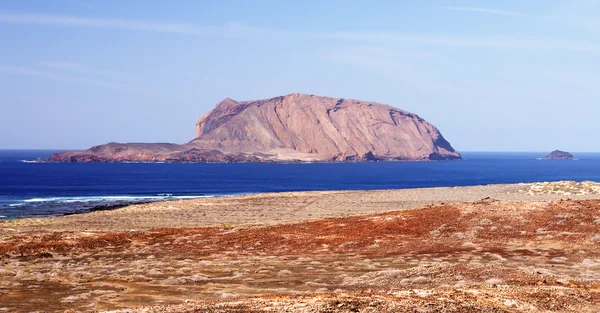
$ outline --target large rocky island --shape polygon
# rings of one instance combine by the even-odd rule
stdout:
[[[444,160],[461,159],[460,155],[441,134],[436,127],[414,114],[380,103],[294,93],[288,95],[262,100],[239,102],[228,98],[217,104],[215,108],[199,119],[196,125],[196,138],[185,144],[157,143],[109,143],[81,151],[69,151],[52,155],[45,161],[60,162],[294,162],[423,160]]]

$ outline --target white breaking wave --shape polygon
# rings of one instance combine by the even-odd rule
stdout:
[[[207,198],[214,197],[213,195],[191,196],[174,196],[171,194],[162,194],[155,196],[90,196],[68,197],[58,197],[38,198],[34,198],[23,200],[23,202],[28,203],[34,203],[53,202],[66,203],[89,202],[114,202],[121,201],[125,202],[144,201],[174,200],[184,199]],[[20,204],[14,204],[16,206]]]
[[[25,163],[41,163],[35,160],[20,160],[20,162]]]

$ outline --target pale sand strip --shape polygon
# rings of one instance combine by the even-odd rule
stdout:
[[[488,197],[499,200],[512,201],[546,201],[564,199],[591,199],[600,198],[600,184],[592,182],[577,183],[572,182],[547,183],[431,188],[365,191],[328,191],[269,193],[228,197],[170,201],[133,205],[115,210],[51,218],[24,219],[0,223],[0,233],[9,233],[33,231],[121,231],[179,227],[199,227],[215,225],[234,225],[251,224],[268,225],[289,222],[416,208],[434,204],[447,203],[469,202]]]

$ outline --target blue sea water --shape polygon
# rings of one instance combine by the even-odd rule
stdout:
[[[546,153],[491,153],[477,152],[463,153],[463,161],[426,162],[319,163],[305,164],[272,164],[250,163],[226,164],[188,164],[102,163],[26,163],[22,161],[46,157],[56,151],[40,150],[0,150],[0,219],[10,219],[39,216],[50,216],[84,212],[92,207],[144,201],[267,192],[322,190],[360,190],[472,185],[563,180],[587,180],[600,181],[600,153],[578,153],[578,161],[542,161],[537,159]]]

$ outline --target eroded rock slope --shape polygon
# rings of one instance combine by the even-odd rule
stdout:
[[[289,95],[262,100],[240,102],[230,99],[222,100],[215,108],[199,119],[196,125],[196,138],[184,145],[161,143],[153,144],[131,143],[127,144],[113,143],[94,147],[88,150],[59,153],[51,156],[49,161],[86,162],[117,162],[121,161],[176,162],[315,161],[422,160],[437,160],[460,159],[460,155],[441,134],[437,128],[415,114],[382,104],[371,102],[294,93]]]

